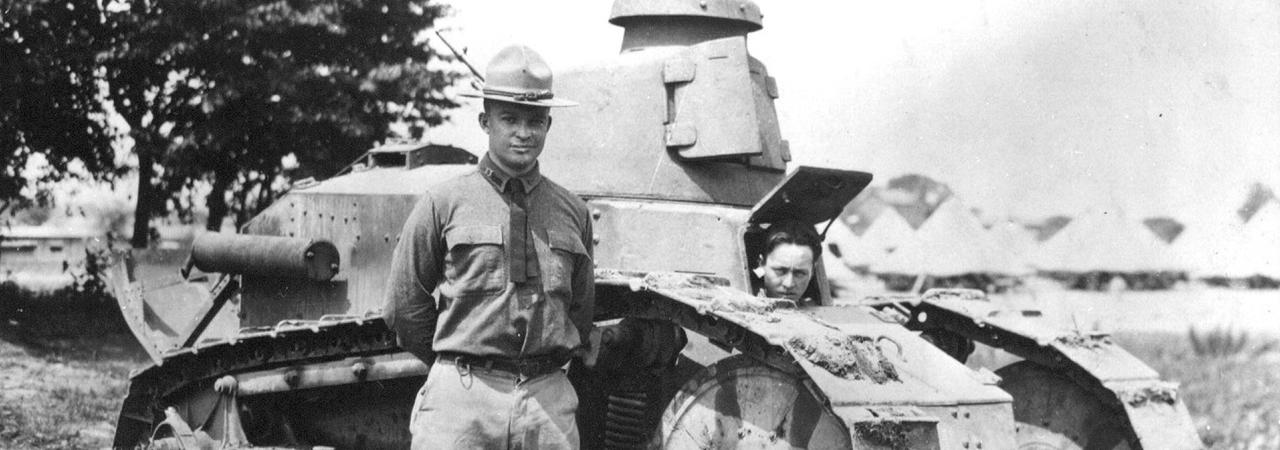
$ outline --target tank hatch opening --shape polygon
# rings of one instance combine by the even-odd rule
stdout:
[[[463,149],[454,146],[425,143],[404,143],[380,146],[370,150],[351,167],[356,171],[371,168],[401,168],[409,170],[426,165],[455,164],[475,164],[479,161],[477,156]]]

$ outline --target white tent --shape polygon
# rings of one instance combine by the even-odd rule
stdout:
[[[883,249],[874,246],[870,246],[862,239],[857,236],[845,223],[837,220],[828,230],[824,240],[824,258],[829,256],[834,257],[831,253],[830,249],[833,245],[839,253],[842,266],[848,267],[865,266],[872,261],[882,260],[885,255]],[[818,226],[819,233],[827,226],[823,224]]]
[[[830,247],[834,246],[842,256],[848,251],[853,250],[858,244],[859,239],[855,233],[841,220],[837,219],[831,222],[820,224],[816,227],[817,232],[821,233],[825,228],[826,232],[824,239],[824,255],[829,252]]]
[[[859,266],[871,265],[880,262],[899,246],[912,239],[916,232],[894,208],[890,207],[885,209],[868,227],[858,240],[854,250],[845,255],[846,262],[852,265]]]
[[[843,292],[852,291],[857,282],[858,277],[836,253],[843,255],[846,251],[851,251],[856,243],[857,237],[842,221],[837,219],[827,228],[825,224],[820,224],[817,231],[821,233],[825,227],[828,231],[824,237],[823,249],[821,257],[827,278],[834,288],[833,295],[839,296]],[[837,251],[832,251],[833,246]]]
[[[1227,277],[1242,278],[1260,275],[1280,279],[1280,204],[1270,200],[1262,206],[1244,226],[1232,257],[1224,266],[1223,271]]]
[[[1135,272],[1184,271],[1189,268],[1174,254],[1173,250],[1137,219],[1130,219],[1119,207],[1093,209],[1077,215],[1070,223],[1042,245],[1033,259],[1033,264],[1041,270],[1071,272],[1084,272],[1097,271],[1131,273]]]
[[[882,262],[872,266],[872,271],[879,273],[924,274],[943,277],[977,273],[986,273],[1016,275],[1029,273],[1030,269],[1022,260],[996,243],[994,239],[956,197],[952,197],[939,206],[909,241],[903,244]]]
[[[999,220],[988,230],[997,245],[1019,257],[1025,260],[1030,257],[1038,246],[1034,233],[1019,223],[1009,220]]]
[[[1171,245],[1172,250],[1193,275],[1198,277],[1227,276],[1227,266],[1233,265],[1232,261],[1239,250],[1244,228],[1238,216],[1231,210],[1214,216],[1216,220],[1200,224],[1188,224]]]

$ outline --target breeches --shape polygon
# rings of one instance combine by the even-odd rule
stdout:
[[[433,449],[578,449],[580,443],[575,417],[578,398],[565,373],[560,371],[526,380],[505,372],[472,369],[438,359],[430,369],[426,383],[419,391],[411,417],[412,448],[416,450]]]

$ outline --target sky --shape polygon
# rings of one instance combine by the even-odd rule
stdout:
[[[1191,224],[1220,220],[1242,202],[1251,183],[1260,182],[1280,191],[1280,4],[1251,0],[1224,2],[1157,0],[1035,2],[1004,0],[804,1],[758,0],[765,28],[748,36],[750,51],[778,81],[780,97],[776,102],[783,135],[791,144],[794,163],[870,171],[880,183],[904,173],[920,173],[948,183],[965,202],[992,217],[1039,218],[1055,214],[1072,215],[1091,208],[1125,208],[1132,217],[1166,215]],[[453,44],[467,47],[471,60],[481,68],[495,51],[516,41],[534,47],[557,71],[617,54],[622,30],[608,23],[610,0],[503,1],[453,0],[455,16],[439,24]],[[474,126],[474,108],[457,112],[459,127],[433,131],[428,138],[483,149],[484,137]]]

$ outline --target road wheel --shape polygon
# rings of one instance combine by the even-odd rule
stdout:
[[[656,445],[666,449],[734,449],[851,448],[848,432],[840,420],[818,401],[805,385],[802,379],[765,365],[744,355],[735,355],[716,362],[692,377],[675,395],[664,412]]]
[[[1013,411],[1017,426],[1017,440],[1020,450],[1130,450],[1127,440],[1129,433],[1126,419],[1073,381],[1042,366],[1029,361],[1022,361],[1002,368],[996,372],[1002,379],[1000,387],[1013,396]]]

